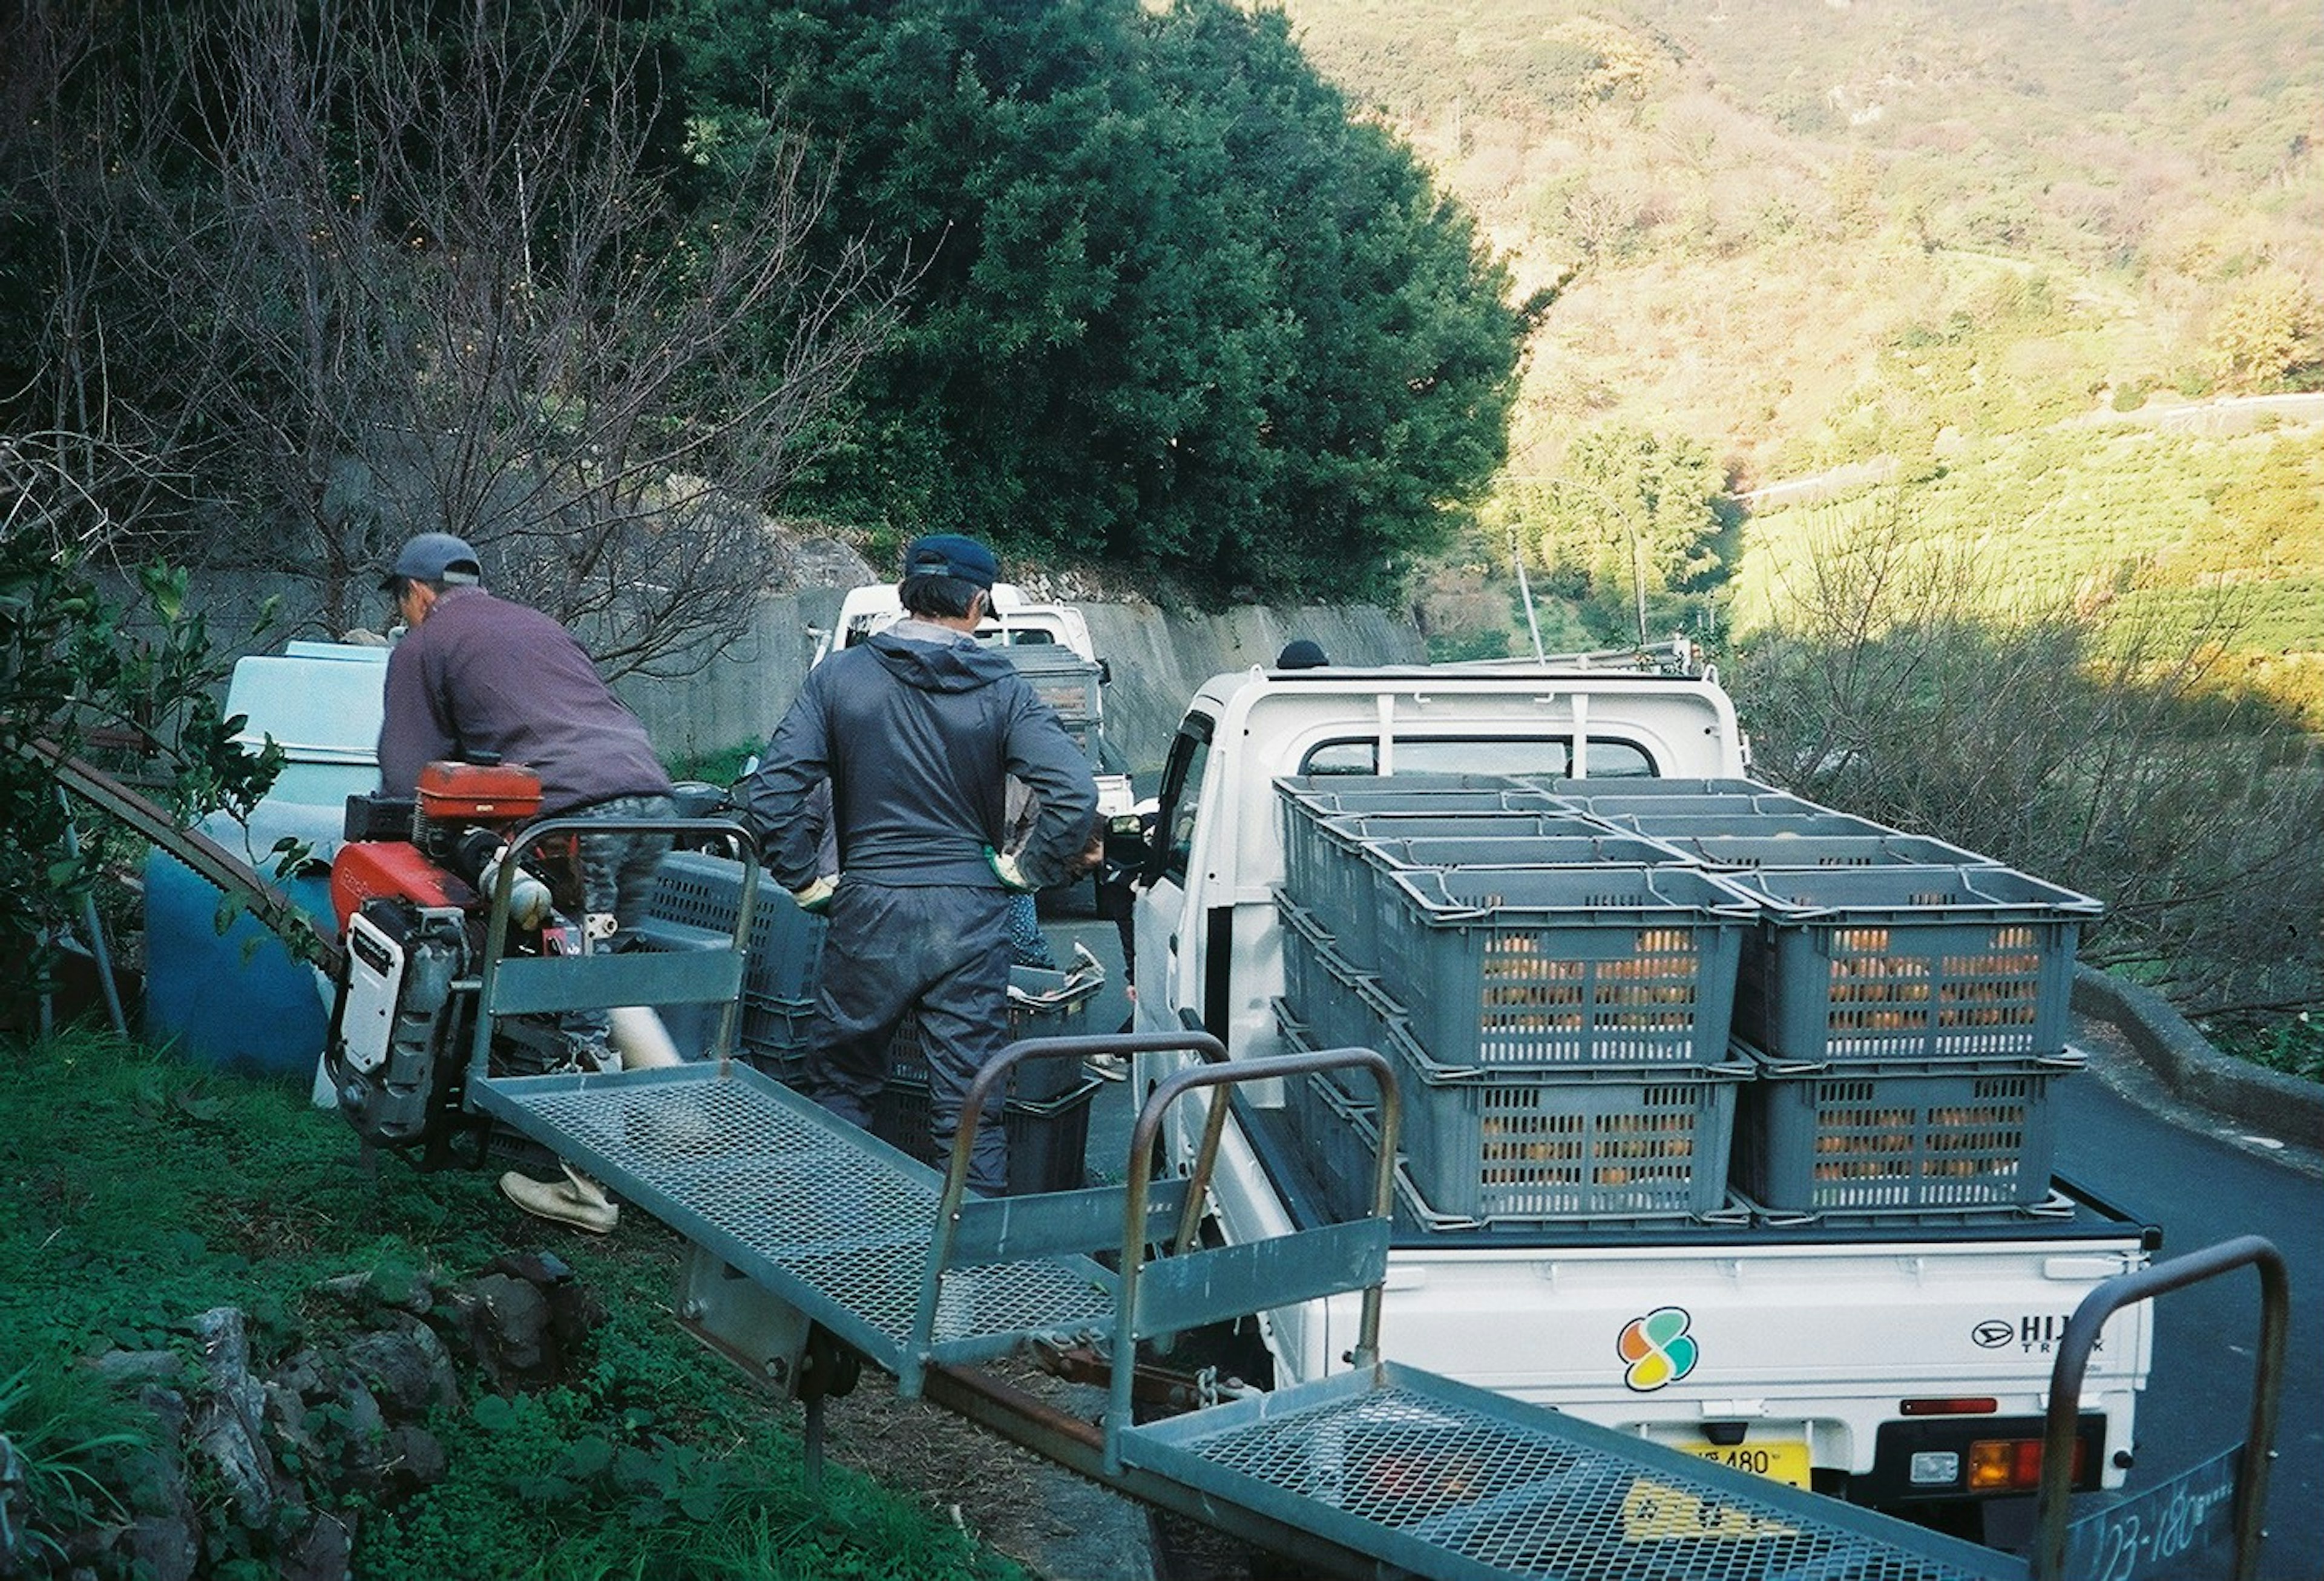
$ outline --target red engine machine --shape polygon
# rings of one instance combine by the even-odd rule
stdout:
[[[573,938],[577,887],[568,853],[515,852],[510,841],[539,814],[542,787],[534,771],[517,765],[435,762],[422,772],[413,799],[350,796],[345,841],[333,863],[329,888],[346,946],[326,1052],[326,1064],[342,1114],[367,1142],[423,1151],[426,1163],[460,1162],[456,1144],[469,1137],[480,1155],[483,1126],[463,1108],[462,1091],[474,1032],[475,974],[485,947],[491,896],[500,863],[525,857],[512,881],[507,953],[561,953]],[[514,1018],[496,1028],[491,1054],[495,1069],[522,1074],[562,1068],[565,1044],[547,1018]],[[553,884],[540,874],[562,867]]]

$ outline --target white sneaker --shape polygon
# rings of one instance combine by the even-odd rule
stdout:
[[[541,1182],[512,1171],[502,1175],[498,1185],[503,1193],[520,1209],[537,1217],[596,1234],[610,1232],[618,1221],[618,1206],[611,1200],[600,1184],[564,1164],[565,1180]]]

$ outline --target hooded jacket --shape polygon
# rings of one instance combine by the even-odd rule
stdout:
[[[1009,832],[1006,779],[1014,775],[1038,797],[1038,814],[1018,859],[1021,872],[1037,887],[1061,882],[1087,841],[1097,802],[1092,770],[1052,709],[1041,701],[1005,656],[942,627],[908,620],[816,665],[773,735],[766,764],[739,787],[742,813],[776,880],[790,890],[805,889],[818,875],[819,821],[807,813],[808,798],[818,784],[829,780],[841,872],[853,878],[893,886],[1001,887],[984,851],[1006,848]]]

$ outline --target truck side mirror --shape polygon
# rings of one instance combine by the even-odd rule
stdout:
[[[1102,657],[1096,660],[1098,679],[1100,685],[1110,685],[1111,678],[1110,660]]]

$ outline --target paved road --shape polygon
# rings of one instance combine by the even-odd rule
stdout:
[[[2094,1074],[2057,1083],[2060,1172],[2164,1227],[2166,1258],[2246,1234],[2264,1235],[2284,1254],[2291,1273],[2292,1317],[2262,1581],[2318,1581],[2324,1576],[2324,1161],[2272,1148],[2168,1102],[2099,1024],[2083,1024],[2077,1036],[2094,1050]],[[2148,1485],[2242,1439],[2247,1413],[2258,1319],[2257,1275],[2246,1271],[2160,1298],[2153,1380],[2142,1405],[2135,1487]],[[1091,1012],[1093,1032],[1118,1027],[1129,1012],[1114,929],[1075,915],[1046,920],[1056,943],[1084,942],[1107,968],[1110,984]],[[1126,1084],[1112,1084],[1097,1098],[1091,1131],[1091,1164],[1109,1171],[1120,1169],[1130,1107]],[[2224,1551],[2166,1572],[2163,1581],[2215,1581],[2230,1574]]]
[[[2318,1161],[2274,1148],[2165,1103],[2133,1064],[2099,1050],[2103,1078],[2080,1079],[2059,1086],[2060,1172],[2158,1220],[2165,1230],[2164,1258],[2251,1233],[2267,1237],[2286,1258],[2291,1288],[2290,1338],[2261,1576],[2268,1581],[2315,1581],[2324,1575],[2324,1183]],[[2135,1486],[2163,1477],[2242,1439],[2248,1411],[2259,1310],[2257,1273],[2241,1271],[2158,1299],[2153,1373],[2142,1407]],[[2170,1572],[2172,1577],[2202,1581],[2230,1573],[2223,1555]]]

